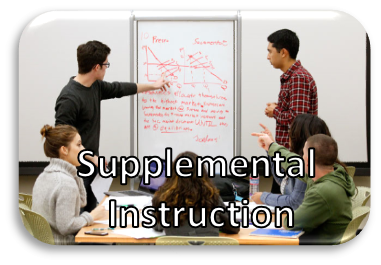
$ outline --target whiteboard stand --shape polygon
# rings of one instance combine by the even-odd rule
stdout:
[[[232,158],[241,154],[241,23],[240,14],[236,12],[219,16],[217,12],[207,12],[209,16],[202,16],[195,12],[189,16],[183,16],[173,12],[167,16],[140,16],[136,13],[131,15],[133,29],[131,29],[131,47],[135,47],[136,56],[131,53],[131,69],[137,71],[129,74],[136,78],[137,83],[150,83],[158,78],[160,66],[167,73],[173,73],[167,68],[176,67],[183,70],[174,70],[178,76],[171,75],[173,94],[178,90],[187,95],[193,93],[192,86],[194,90],[195,98],[187,101],[174,95],[168,101],[174,101],[178,99],[177,105],[173,105],[174,112],[179,111],[196,111],[189,107],[190,101],[198,106],[200,112],[194,122],[188,117],[175,117],[176,113],[169,113],[170,118],[165,118],[157,123],[157,119],[148,120],[146,112],[141,110],[148,109],[154,111],[156,106],[158,109],[152,116],[164,113],[162,106],[144,105],[149,100],[163,95],[138,95],[130,105],[134,110],[131,116],[131,149],[141,162],[143,157],[157,155],[164,158],[164,148],[173,147],[173,159],[181,152],[187,150],[192,151],[202,156],[209,155],[213,157],[220,156],[226,157],[228,164]],[[177,123],[180,119],[180,123],[194,123],[194,127],[178,126],[182,129],[176,132],[177,126],[164,126],[167,122]],[[206,115],[212,118],[213,126],[203,124]],[[211,99],[218,100],[226,100],[226,104],[215,104]],[[201,62],[194,55],[196,50],[201,50],[196,54],[206,60]],[[221,52],[215,52],[223,47],[230,47]],[[206,96],[196,89],[204,89]],[[209,114],[201,115],[201,111],[209,111]],[[189,56],[193,56],[194,60],[186,61]],[[222,106],[221,111],[212,108]],[[199,67],[204,71],[200,75]],[[151,60],[149,56],[155,59],[155,63]],[[198,103],[196,97],[202,98]],[[199,44],[198,38],[204,41]],[[203,82],[199,81],[202,74]],[[226,123],[220,121],[226,118]],[[182,84],[179,79],[184,80]]]
[[[132,10],[130,17],[130,24],[129,22],[130,28],[129,30],[130,34],[130,82],[134,82],[135,81],[134,70],[134,41],[133,43],[134,37],[134,14]],[[130,155],[134,154],[134,141],[135,143],[134,134],[134,127],[135,123],[134,110],[135,109],[134,104],[135,100],[135,96],[131,96],[130,99]],[[131,178],[130,181],[130,190],[134,190],[134,182],[135,178]]]

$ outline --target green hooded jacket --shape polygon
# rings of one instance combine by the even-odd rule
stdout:
[[[352,205],[350,197],[354,196],[355,190],[355,186],[352,179],[341,165],[334,163],[334,171],[322,177],[315,181],[309,178],[307,174],[299,180],[307,183],[304,200],[300,206],[294,212],[294,226],[290,228],[286,217],[283,223],[284,227],[289,230],[304,230],[306,234],[313,235],[314,241],[316,240],[315,244],[339,244],[346,228],[352,219]],[[298,156],[297,154],[291,152],[283,146],[273,143],[270,147],[268,154],[273,157],[275,152],[280,152],[281,156],[286,158],[286,162],[282,162],[281,165],[286,171],[289,166],[295,166],[297,162],[287,163],[289,157]]]

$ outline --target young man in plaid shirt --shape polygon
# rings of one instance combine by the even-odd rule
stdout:
[[[275,139],[277,143],[289,149],[289,128],[295,117],[300,114],[306,113],[318,115],[318,105],[317,88],[314,80],[311,74],[302,66],[300,61],[295,59],[299,50],[299,40],[296,34],[290,30],[286,29],[282,29],[271,34],[268,38],[268,54],[267,58],[274,68],[282,70],[283,73],[280,77],[281,87],[277,103],[268,103],[265,112],[266,116],[276,119],[276,135]]]

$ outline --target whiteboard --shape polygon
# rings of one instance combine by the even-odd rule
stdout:
[[[173,151],[173,157],[184,151],[192,151],[201,156],[224,156],[229,162],[234,155],[234,140],[235,76],[235,26],[234,21],[137,21],[137,73],[138,83],[155,82],[164,71],[171,82],[171,88],[166,92],[155,91],[138,95],[136,105],[137,110],[138,142],[137,149],[139,160],[146,156],[156,155],[164,158],[165,148],[171,147]]]

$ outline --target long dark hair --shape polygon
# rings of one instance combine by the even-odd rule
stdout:
[[[219,199],[219,192],[218,190],[208,176],[205,168],[203,165],[202,173],[202,177],[197,177],[196,166],[197,156],[194,152],[187,151],[178,155],[175,161],[182,157],[187,157],[191,159],[193,163],[193,168],[186,169],[182,170],[182,173],[191,173],[191,176],[186,178],[178,176],[175,171],[175,162],[172,166],[172,177],[166,179],[165,183],[156,191],[152,200],[152,207],[159,207],[161,202],[166,202],[166,206],[171,208],[175,207],[179,208],[185,206],[186,212],[180,214],[180,224],[188,217],[188,208],[193,206],[196,210],[202,207],[206,209],[207,214],[210,213],[213,208],[218,205]],[[173,216],[172,218],[173,211],[166,212],[166,220],[171,223],[173,222]],[[157,211],[155,216],[159,219],[161,214]]]
[[[324,120],[315,115],[309,114],[301,114],[296,116],[290,127],[289,133],[290,141],[290,151],[295,153],[303,157],[303,150],[305,143],[309,137],[318,134],[323,134],[331,137],[331,133],[330,133],[329,129]],[[336,163],[337,163],[343,166],[346,171],[346,166],[337,157]]]

